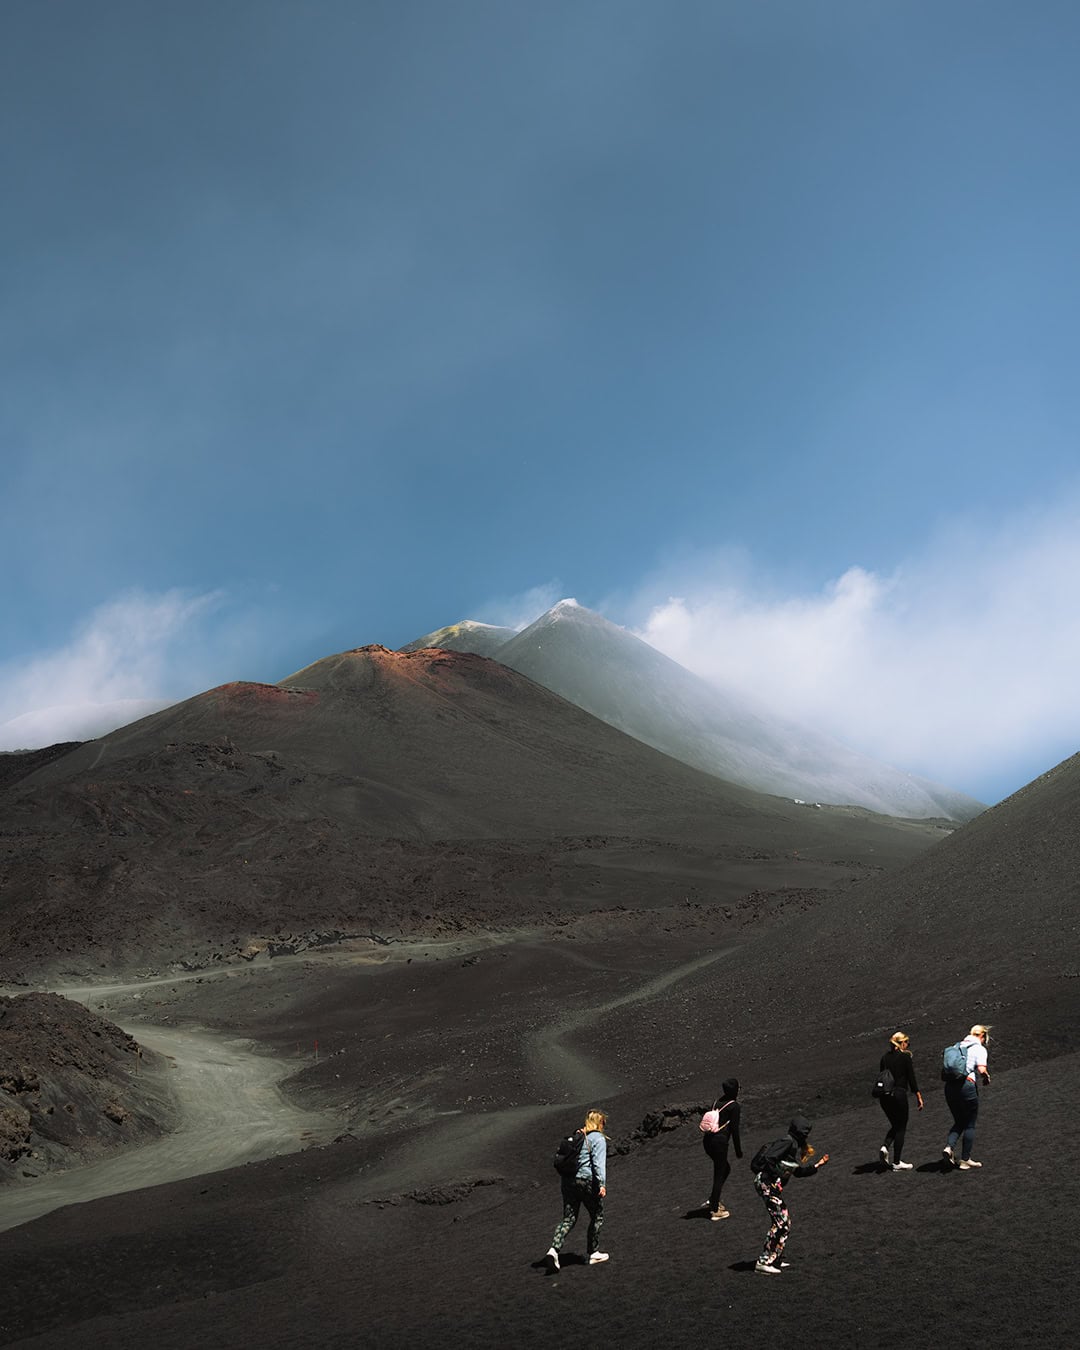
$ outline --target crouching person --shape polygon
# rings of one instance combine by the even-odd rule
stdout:
[[[791,1177],[809,1177],[828,1162],[828,1153],[813,1163],[814,1148],[806,1142],[813,1125],[803,1117],[796,1117],[790,1122],[788,1137],[761,1147],[752,1159],[751,1167],[755,1174],[754,1184],[770,1215],[771,1222],[762,1253],[755,1265],[756,1273],[779,1274],[785,1264],[781,1259],[791,1228],[791,1221],[783,1194],[784,1186]]]

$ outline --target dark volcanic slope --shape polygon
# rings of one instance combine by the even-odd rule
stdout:
[[[668,1024],[635,1009],[620,1014],[617,1034],[611,1021],[611,1058],[628,1073],[642,1059],[697,1077],[696,1067],[727,1056],[761,1055],[767,1039],[773,1072],[792,1085],[805,1075],[809,1043],[811,1061],[831,1045],[835,1059],[827,1091],[857,1062],[874,1069],[873,1047],[897,1027],[906,1027],[918,1047],[929,1028],[938,1054],[948,1032],[962,1033],[977,1020],[995,1026],[995,1055],[1013,1063],[1080,1050],[1076,1016],[1080,972],[1080,754],[1046,774],[906,866],[830,895],[821,905],[740,946],[730,959],[703,972],[689,992],[675,1051]],[[935,1085],[940,1061],[927,1067]]]
[[[221,686],[86,745],[24,779],[14,790],[24,800],[47,789],[59,799],[76,782],[91,796],[94,784],[107,780],[148,786],[155,779],[163,793],[187,775],[177,761],[209,749],[234,752],[232,772],[208,774],[221,796],[274,801],[271,815],[340,819],[361,835],[424,838],[528,837],[619,829],[680,838],[698,836],[719,816],[750,820],[767,829],[776,818],[805,821],[807,812],[697,773],[625,736],[505,666],[470,654],[425,650],[406,655],[368,646],[324,659],[274,686],[243,683]],[[196,771],[191,786],[206,786]]]
[[[35,750],[0,752],[0,790],[14,783],[54,760],[69,754],[79,746],[82,742],[74,741],[55,744]]]
[[[723,898],[763,883],[745,870],[754,857],[886,865],[911,857],[931,840],[931,832],[859,813],[814,811],[723,783],[653,751],[498,663],[471,655],[426,650],[406,655],[371,646],[322,660],[278,685],[225,685],[85,745],[19,781],[0,798],[3,853],[0,961],[9,977],[46,963],[82,971],[91,952],[102,964],[169,957],[204,965],[219,948],[315,925],[431,932],[441,923],[522,923],[551,908],[544,879],[568,840],[618,841],[627,850],[667,842],[667,860],[631,860],[630,866],[666,905],[689,894],[682,880],[672,884],[671,843],[704,844],[725,855],[703,870],[706,882],[735,861]],[[521,900],[531,887],[504,885],[505,841],[527,842],[534,856],[522,866],[542,883],[532,887],[532,910]],[[796,885],[828,884],[837,878],[806,875]],[[443,865],[449,840],[457,850],[449,868]]]
[[[585,1266],[583,1222],[572,1233],[561,1272],[547,1276],[541,1259],[559,1211],[549,1159],[554,1133],[581,1118],[571,1107],[498,1112],[471,1097],[416,1131],[412,1173],[372,1192],[370,1168],[381,1163],[363,1139],[96,1205],[85,1214],[63,1210],[0,1240],[12,1277],[0,1291],[0,1339],[49,1347],[178,1347],[256,1340],[267,1346],[353,1346],[359,1328],[377,1346],[588,1345],[598,1326],[628,1348],[691,1344],[706,1325],[740,1346],[804,1345],[856,1348],[889,1344],[898,1329],[933,1345],[958,1334],[982,1346],[1074,1347],[1079,1314],[1073,1271],[1080,1255],[1072,1214],[1080,1197],[1076,1172],[1057,1157],[1072,1132],[1079,1083],[1074,995],[1061,992],[1078,959],[1076,874],[1080,859],[1080,757],[1073,758],[896,874],[832,895],[826,905],[743,942],[684,980],[652,979],[639,999],[604,985],[609,943],[581,951],[550,943],[535,983],[544,992],[552,974],[574,967],[581,996],[559,1000],[570,1021],[543,1026],[521,983],[498,1002],[496,980],[466,1017],[448,990],[475,980],[473,966],[442,970],[441,1017],[428,1028],[454,1085],[466,1063],[488,1087],[496,1070],[518,1071],[548,1033],[559,1040],[584,1077],[617,1083],[621,1096],[604,1094],[617,1147],[609,1169],[604,1268]],[[790,1265],[776,1280],[752,1273],[768,1222],[744,1160],[736,1160],[724,1196],[732,1218],[710,1225],[699,1209],[709,1172],[693,1122],[644,1140],[632,1127],[670,1092],[685,1104],[706,1102],[729,1071],[743,1079],[744,1150],[779,1134],[794,1109],[815,1118],[814,1143],[833,1160],[814,1181],[792,1183]],[[994,1083],[981,1094],[975,1173],[943,1168],[940,1151],[949,1121],[936,1073],[941,1046],[977,1018],[997,1024],[990,1051]],[[904,1174],[882,1171],[877,1156],[886,1121],[866,1092],[888,1034],[898,1023],[911,1031],[926,1112],[911,1115]],[[351,1006],[368,1047],[390,1042],[398,1095],[422,1030],[402,1031],[410,985],[430,991],[415,969],[384,967],[374,977],[396,983],[396,998],[338,994],[342,1019]],[[326,1072],[368,1083],[346,1053]],[[497,1056],[496,1046],[516,1029],[523,1054]],[[631,953],[644,976],[662,941]],[[408,1091],[432,1093],[432,1072]]]
[[[429,645],[445,642],[459,650],[483,651],[637,739],[706,772],[759,791],[823,802],[860,805],[871,810],[905,817],[970,819],[982,809],[981,802],[852,751],[830,738],[748,704],[744,697],[711,685],[624,630],[572,601],[562,601],[521,632],[498,646],[494,635],[506,631],[465,623],[440,631]]]

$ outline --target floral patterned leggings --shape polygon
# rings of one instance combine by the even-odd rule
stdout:
[[[770,1215],[772,1222],[766,1238],[760,1261],[765,1264],[774,1265],[778,1263],[791,1230],[790,1216],[782,1196],[782,1185],[778,1182],[769,1182],[760,1174],[755,1177],[754,1184]]]
[[[591,1181],[563,1178],[562,1183],[563,1217],[556,1229],[552,1241],[552,1247],[557,1251],[561,1250],[564,1241],[576,1222],[582,1205],[586,1208],[590,1220],[587,1235],[587,1250],[590,1255],[599,1248],[599,1234],[604,1222],[603,1199],[594,1189]]]

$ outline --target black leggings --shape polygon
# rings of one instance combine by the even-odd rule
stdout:
[[[728,1160],[728,1141],[726,1137],[717,1142],[713,1142],[716,1138],[716,1134],[707,1134],[702,1137],[705,1151],[713,1163],[713,1180],[709,1200],[709,1208],[715,1212],[720,1206],[721,1190],[731,1171],[731,1166]]]
[[[892,1144],[894,1164],[901,1161],[909,1115],[909,1101],[906,1091],[902,1094],[892,1093],[878,1099],[889,1121],[890,1127],[885,1137],[885,1146]]]

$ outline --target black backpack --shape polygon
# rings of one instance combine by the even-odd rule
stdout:
[[[556,1171],[562,1177],[573,1178],[577,1172],[585,1139],[585,1132],[579,1129],[571,1135],[562,1137],[559,1142],[553,1158],[553,1164]]]
[[[887,1068],[883,1068],[876,1079],[871,1090],[872,1097],[880,1099],[892,1095],[895,1087],[895,1082],[891,1071]]]
[[[767,1176],[775,1176],[779,1172],[774,1164],[788,1152],[792,1142],[789,1136],[761,1146],[752,1157],[750,1164],[750,1170],[756,1175],[764,1172]]]

